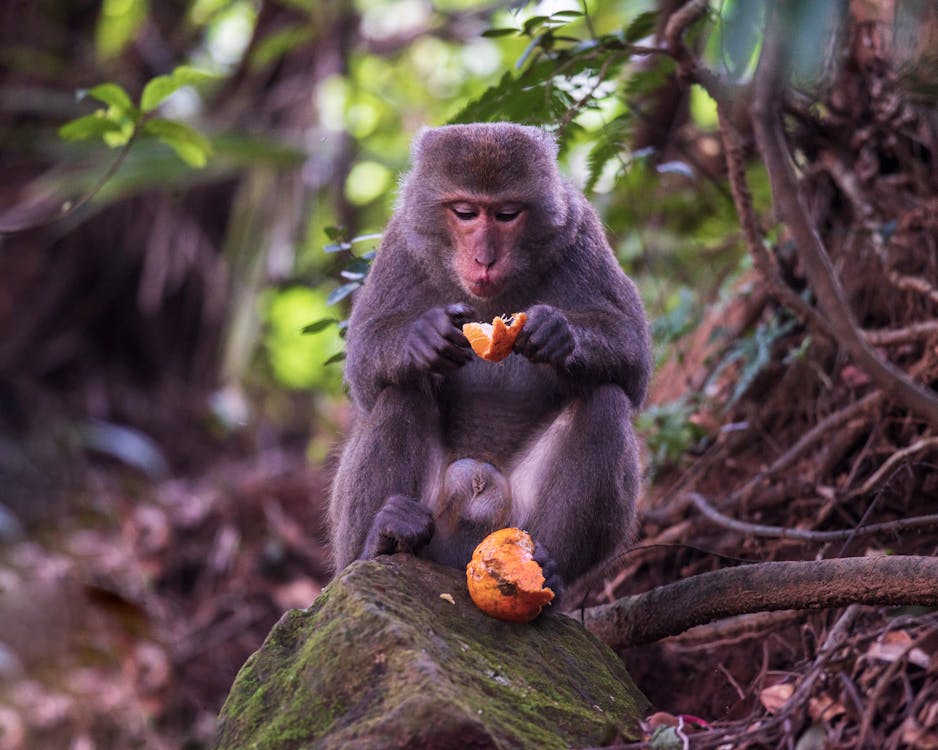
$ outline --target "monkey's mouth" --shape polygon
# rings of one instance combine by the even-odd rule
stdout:
[[[502,285],[500,281],[489,275],[479,277],[465,280],[465,286],[468,292],[475,297],[486,298],[490,298],[496,296],[501,289]]]

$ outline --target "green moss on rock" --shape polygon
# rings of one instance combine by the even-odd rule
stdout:
[[[638,718],[648,705],[615,654],[572,619],[551,612],[526,625],[501,622],[482,614],[469,599],[463,573],[402,554],[354,564],[341,573],[308,609],[288,611],[240,671],[221,712],[216,750],[249,750],[423,748],[561,748],[597,745],[618,734],[635,737]],[[456,604],[439,597],[450,593]]]

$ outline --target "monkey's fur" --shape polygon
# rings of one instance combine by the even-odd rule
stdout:
[[[466,564],[475,545],[491,530],[509,525],[529,530],[555,583],[569,583],[595,567],[630,539],[640,478],[637,446],[630,419],[644,399],[651,366],[650,346],[644,310],[634,286],[618,265],[596,214],[581,193],[558,174],[554,138],[540,129],[505,123],[445,126],[421,132],[412,149],[413,168],[403,183],[400,200],[366,282],[355,303],[348,328],[346,378],[356,412],[354,426],[341,457],[331,499],[332,544],[337,570],[358,558],[404,549],[458,567]],[[510,357],[496,364],[474,357],[460,329],[461,323],[524,310],[529,317]]]

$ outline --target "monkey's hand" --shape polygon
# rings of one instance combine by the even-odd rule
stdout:
[[[392,495],[386,499],[385,503],[376,515],[365,543],[362,559],[371,559],[379,555],[400,552],[412,552],[426,545],[433,535],[434,523],[431,511],[427,507],[415,500],[401,495]]]
[[[566,316],[557,308],[547,305],[536,305],[526,311],[527,319],[515,342],[514,350],[535,363],[545,363],[562,368],[573,351],[575,343],[573,330]]]
[[[448,374],[463,366],[472,359],[473,353],[468,341],[462,332],[461,325],[474,317],[474,310],[467,305],[458,303],[442,307],[431,308],[417,319],[411,326],[405,341],[405,347],[411,362],[420,370],[440,374]]]
[[[565,589],[565,585],[562,578],[559,573],[558,567],[547,549],[542,543],[535,541],[535,548],[532,556],[533,560],[541,566],[545,581],[544,586],[551,589],[555,595],[552,601],[552,606],[557,606],[563,596]]]

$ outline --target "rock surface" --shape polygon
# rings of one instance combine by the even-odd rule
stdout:
[[[221,711],[216,750],[282,750],[304,748],[356,750],[392,748],[562,748],[598,745],[618,736],[636,737],[637,721],[648,704],[614,653],[569,617],[547,612],[532,623],[521,625],[497,621],[480,612],[468,598],[464,573],[403,554],[351,565],[332,582],[308,609],[288,611],[242,668]],[[439,595],[450,594],[455,604]]]

